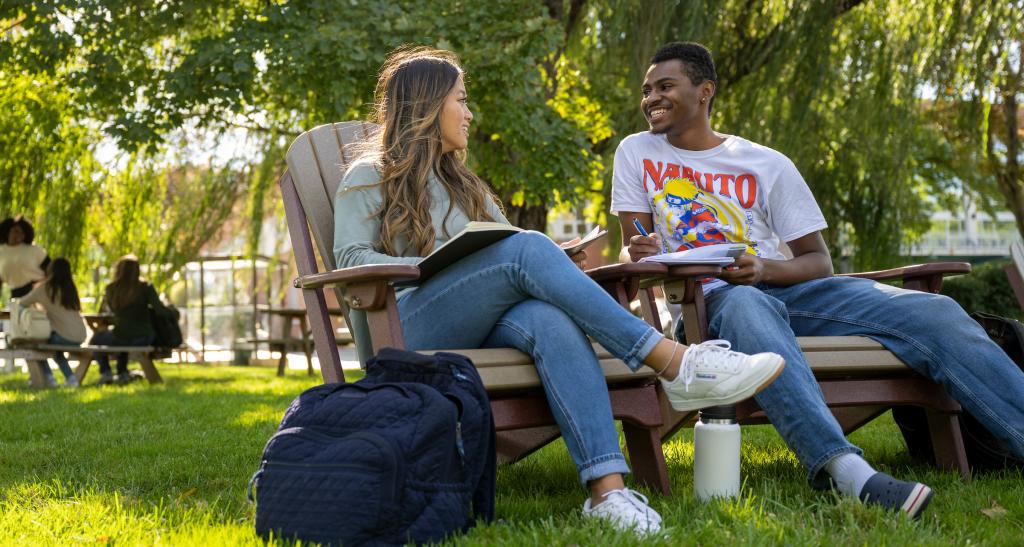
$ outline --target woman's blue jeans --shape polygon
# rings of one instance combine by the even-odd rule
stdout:
[[[758,403],[807,470],[812,486],[827,484],[819,474],[827,460],[841,453],[860,453],[859,449],[849,443],[824,403],[823,397],[796,341],[796,336],[867,336],[882,344],[918,373],[940,384],[1018,457],[1024,457],[1024,374],[967,314],[949,297],[893,287],[861,278],[833,277],[804,282],[790,287],[729,285],[713,291],[706,296],[710,332],[715,336],[731,341],[735,350],[751,353],[771,351],[781,354],[787,362],[782,375],[755,397]]]
[[[62,373],[66,379],[74,375],[74,374],[64,353],[60,351],[56,351],[53,358]],[[81,343],[73,342],[62,337],[54,331],[52,331],[47,343],[53,345],[57,345],[78,347]],[[41,361],[43,373],[47,375],[53,375],[47,362]]]
[[[102,345],[126,347],[137,347],[148,346],[153,342],[154,338],[152,334],[140,337],[125,339],[119,338],[112,330],[106,330],[95,333],[90,341],[90,345]],[[95,353],[93,357],[97,362],[99,366],[101,374],[110,374],[111,370],[109,359],[109,355],[105,353]],[[116,358],[117,374],[122,375],[127,373],[128,353],[117,353]]]
[[[415,290],[400,296],[398,307],[408,348],[413,350],[491,347],[512,347],[532,356],[553,414],[579,472],[582,484],[612,473],[628,473],[628,467],[620,449],[605,380],[588,335],[635,371],[662,337],[653,328],[624,309],[584,273],[547,237],[536,232],[517,233],[453,264]]]

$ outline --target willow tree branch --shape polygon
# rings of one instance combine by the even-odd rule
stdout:
[[[785,44],[788,36],[792,31],[791,24],[796,19],[795,14],[791,13],[760,38],[752,39],[745,36],[740,37],[741,46],[723,57],[716,63],[719,68],[718,73],[720,85],[724,86],[737,81],[766,65]],[[829,19],[836,19],[864,2],[864,0],[838,0],[832,7]],[[738,25],[737,31],[742,33],[743,27]],[[802,9],[794,6],[793,10]]]
[[[10,25],[6,28],[1,31],[0,30],[0,34],[5,34],[9,32],[15,28],[20,26],[27,18],[27,16],[23,16],[23,17],[15,21]]]

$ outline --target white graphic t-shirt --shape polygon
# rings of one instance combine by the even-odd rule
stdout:
[[[727,136],[725,142],[709,150],[693,151],[676,148],[669,143],[665,135],[642,132],[627,137],[619,145],[615,153],[611,207],[612,213],[629,212],[652,213],[655,227],[668,252],[721,243],[746,243],[750,252],[761,258],[782,260],[786,258],[779,249],[780,244],[826,228],[827,224],[806,183],[790,159],[777,151],[736,136]],[[705,285],[705,291],[725,282],[715,281]]]

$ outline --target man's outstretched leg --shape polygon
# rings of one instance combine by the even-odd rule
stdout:
[[[826,488],[830,478],[839,491],[845,495],[906,513],[914,519],[921,514],[933,495],[929,487],[920,483],[900,481],[877,471],[862,457],[862,451],[847,440],[840,426],[827,407],[818,385],[800,349],[790,323],[787,305],[753,286],[731,285],[711,292],[706,298],[710,331],[713,335],[730,341],[737,351],[772,351],[783,356],[787,365],[779,377],[754,398],[782,437],[808,471],[808,480],[813,487]]]
[[[1016,457],[1024,458],[1024,374],[988,336],[980,325],[968,316],[957,303],[948,297],[884,285],[865,279],[838,277],[811,281],[785,288],[769,288],[766,292],[786,302],[794,331],[799,335],[862,335],[874,339],[891,351],[912,369],[942,386]]]

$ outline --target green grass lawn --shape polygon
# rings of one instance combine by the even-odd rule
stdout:
[[[0,375],[0,545],[116,544],[121,545],[240,545],[264,543],[253,531],[254,510],[245,497],[246,483],[257,466],[264,443],[275,430],[285,408],[295,396],[319,380],[293,371],[287,378],[276,377],[272,368],[160,365],[166,383],[35,391],[27,389],[27,374]],[[869,460],[896,476],[924,481],[937,492],[922,521],[914,522],[806,487],[802,468],[769,426],[744,427],[743,494],[738,500],[701,504],[692,497],[692,430],[684,431],[665,447],[675,495],[668,499],[646,492],[667,523],[666,537],[647,540],[659,544],[831,544],[854,545],[898,544],[951,544],[1018,545],[1024,543],[1024,478],[1019,471],[985,475],[965,484],[958,475],[910,463],[897,427],[886,417],[854,434],[851,440],[865,449]],[[455,541],[461,545],[545,545],[640,544],[640,539],[584,520],[579,515],[584,496],[563,443],[557,442],[522,462],[499,469],[497,509],[502,522],[477,529]]]

